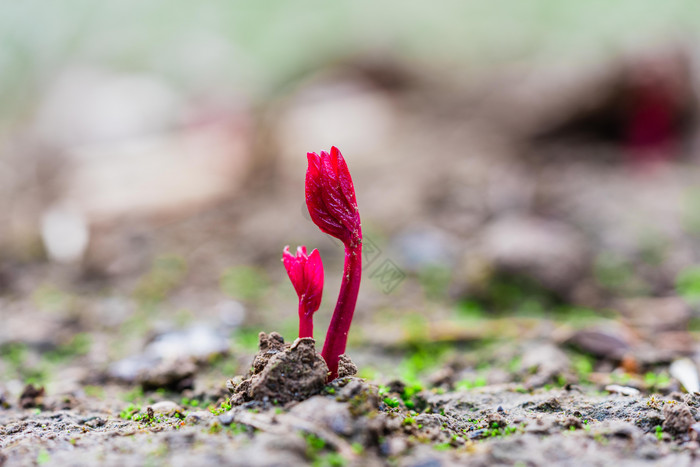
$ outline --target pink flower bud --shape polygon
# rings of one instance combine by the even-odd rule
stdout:
[[[299,298],[300,337],[313,337],[313,325],[312,316],[318,309],[321,303],[324,280],[324,271],[320,253],[315,249],[308,256],[305,245],[298,247],[296,257],[289,252],[289,245],[283,249],[283,262],[292,283]]]
[[[330,153],[322,151],[320,155],[312,152],[308,153],[308,167],[305,186],[307,206],[312,220],[322,231],[339,239],[348,247],[355,247],[361,243],[360,217],[355,196],[354,186],[346,163],[341,153],[336,147],[332,147]]]

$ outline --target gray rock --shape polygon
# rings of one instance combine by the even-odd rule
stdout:
[[[145,354],[151,357],[166,360],[173,360],[181,358],[193,358],[199,360],[205,360],[212,356],[228,352],[230,347],[228,339],[225,335],[206,325],[196,325],[185,330],[166,333],[155,338],[145,349]]]
[[[130,383],[137,383],[151,387],[177,387],[194,375],[198,363],[204,364],[213,356],[228,353],[230,346],[227,337],[210,327],[203,325],[198,325],[185,330],[165,333],[158,336],[147,346],[141,354],[134,355],[113,363],[108,367],[107,374],[111,378]]]
[[[227,412],[222,414],[217,417],[219,422],[223,425],[227,426],[233,423],[234,417],[234,412],[230,410]]]
[[[498,270],[530,277],[545,287],[557,291],[567,291],[574,287],[588,267],[589,261],[588,248],[585,238],[574,228],[562,223],[533,217],[519,216],[509,216],[494,221],[484,229],[481,240],[482,252],[487,260]]]
[[[185,421],[188,424],[199,424],[210,421],[214,418],[213,414],[208,411],[195,411],[187,414]],[[231,421],[230,423],[224,425],[230,425]]]
[[[623,357],[630,349],[630,345],[622,334],[612,330],[584,329],[578,331],[565,342],[576,347],[583,351],[602,358],[619,359]]]
[[[290,413],[299,417],[315,423],[320,423],[338,434],[345,435],[351,435],[353,431],[353,421],[347,404],[340,403],[323,396],[315,396],[294,406],[290,411]]]
[[[155,414],[160,414],[164,415],[171,416],[177,413],[181,413],[182,410],[179,405],[174,402],[170,401],[161,401],[156,403],[155,403],[150,406]]]

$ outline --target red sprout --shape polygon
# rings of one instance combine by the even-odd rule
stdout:
[[[299,246],[295,257],[289,251],[289,245],[283,249],[283,262],[292,283],[299,298],[299,337],[313,337],[313,315],[318,309],[321,303],[324,279],[323,265],[320,254],[315,248],[308,256],[305,246]]]
[[[339,356],[345,352],[348,334],[355,308],[361,279],[362,232],[360,218],[355,195],[354,186],[346,162],[337,147],[332,147],[330,153],[322,151],[320,155],[312,152],[308,153],[308,167],[305,187],[307,208],[314,223],[324,232],[342,241],[345,247],[344,272],[338,300],[328,330],[322,353],[330,371],[330,380],[337,378]]]

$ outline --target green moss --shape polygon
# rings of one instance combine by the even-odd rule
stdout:
[[[234,331],[232,338],[234,347],[245,351],[254,352],[258,349],[258,342],[259,344],[258,336],[260,331],[260,327],[242,326]]]
[[[578,353],[571,356],[572,365],[578,377],[580,383],[585,384],[590,384],[590,376],[593,371],[595,361],[593,357],[587,354]]]
[[[0,346],[0,357],[12,367],[17,370],[21,365],[22,366],[26,358],[27,348],[26,344],[22,343],[9,343],[4,345]]]
[[[320,453],[326,446],[326,441],[312,433],[301,433],[306,443],[306,455],[309,460],[314,460],[318,457]]]
[[[392,397],[394,398],[386,397],[382,400],[386,405],[392,408],[396,408],[400,406],[400,401],[398,398]]]
[[[679,273],[676,279],[676,290],[683,298],[692,303],[700,303],[700,266],[693,266],[695,267],[688,268]]]
[[[485,313],[483,307],[478,302],[471,300],[465,300],[458,303],[456,307],[456,311],[458,316],[469,320],[480,320],[485,318]]]
[[[100,399],[104,398],[105,392],[103,387],[99,386],[89,385],[87,385],[82,388],[87,396],[96,398]]]
[[[444,451],[448,450],[452,448],[452,445],[448,442],[444,442],[446,443],[442,443],[433,445],[433,449],[437,450],[438,451]]]
[[[218,416],[230,410],[231,410],[231,404],[227,402],[223,402],[218,408],[214,406],[213,405],[208,407],[208,410],[213,414]]]
[[[341,467],[347,465],[347,460],[340,454],[336,452],[331,452],[316,458],[312,464],[315,467]]]
[[[141,407],[134,404],[130,404],[120,412],[119,417],[126,420],[132,420],[137,421],[141,419],[138,416],[139,411],[140,413]]]
[[[55,349],[44,354],[45,358],[50,362],[55,363],[60,363],[79,356],[85,355],[90,351],[91,345],[91,336],[87,333],[78,333],[73,336],[70,341],[65,344],[59,346]]]
[[[401,361],[398,367],[399,377],[409,385],[421,385],[421,375],[429,370],[436,368],[442,364],[449,352],[454,351],[451,345],[444,343],[432,343],[426,342],[418,345],[413,345],[408,357]]]
[[[664,372],[660,373],[648,372],[644,375],[644,382],[648,389],[651,391],[657,392],[662,389],[666,388],[670,385],[671,381],[669,375]]]
[[[487,385],[487,381],[484,375],[480,375],[472,380],[461,380],[455,384],[455,389],[460,390],[469,390],[478,387],[482,387]]]

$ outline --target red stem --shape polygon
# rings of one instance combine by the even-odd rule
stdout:
[[[358,295],[361,278],[362,247],[361,240],[345,247],[344,273],[338,299],[328,330],[323,348],[322,355],[328,366],[330,373],[329,382],[337,377],[339,356],[345,352],[348,334],[352,320]],[[362,234],[358,232],[360,240]]]
[[[313,314],[308,314],[306,308],[304,305],[302,300],[300,300],[299,303],[299,335],[300,338],[308,337],[313,338]]]

